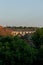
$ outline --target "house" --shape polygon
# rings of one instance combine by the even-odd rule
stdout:
[[[32,31],[27,29],[17,29],[13,30],[12,28],[4,27],[0,26],[0,36],[14,36],[18,35],[18,36],[22,35],[23,36],[26,34],[30,34],[35,32],[36,31]]]

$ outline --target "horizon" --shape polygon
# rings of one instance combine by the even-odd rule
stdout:
[[[5,27],[36,27],[43,28],[43,26],[29,26],[23,25],[25,26],[21,25],[16,26],[18,25],[6,25],[0,24],[0,26]]]
[[[4,0],[0,0],[0,25],[3,26],[15,26],[20,27],[18,26],[29,27],[43,27],[43,0],[39,0],[33,1],[35,0],[20,0],[22,1],[18,0],[6,0],[8,1]]]

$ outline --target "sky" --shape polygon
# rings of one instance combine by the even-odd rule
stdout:
[[[32,27],[30,26],[35,27],[33,26],[38,27],[43,27],[43,0],[0,0],[0,25],[7,26],[25,26]]]

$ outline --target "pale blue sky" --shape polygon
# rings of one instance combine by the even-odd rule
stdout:
[[[43,28],[43,0],[0,0],[0,25],[7,25],[10,26],[8,25],[15,26],[42,26]]]

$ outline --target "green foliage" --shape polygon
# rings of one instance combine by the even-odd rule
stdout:
[[[39,49],[34,48],[28,44],[23,40],[21,39],[17,36],[13,37],[0,37],[0,65],[37,65],[35,64],[39,65],[38,64],[42,63],[41,65],[43,65],[43,52],[43,47],[42,47]]]
[[[36,48],[40,48],[43,43],[43,28],[39,28],[41,29],[37,29],[35,33],[32,35],[32,40],[34,44],[36,47]]]
[[[43,65],[43,48],[40,48],[37,55],[37,61],[40,65],[42,62],[42,65]]]
[[[32,64],[34,58],[35,60],[36,58],[36,54],[37,50],[30,46],[23,40],[16,36],[14,37],[0,37],[0,65],[28,65]]]
[[[33,65],[43,65],[43,48],[39,48],[41,49],[38,49],[38,54],[37,52],[36,58],[33,62]]]

